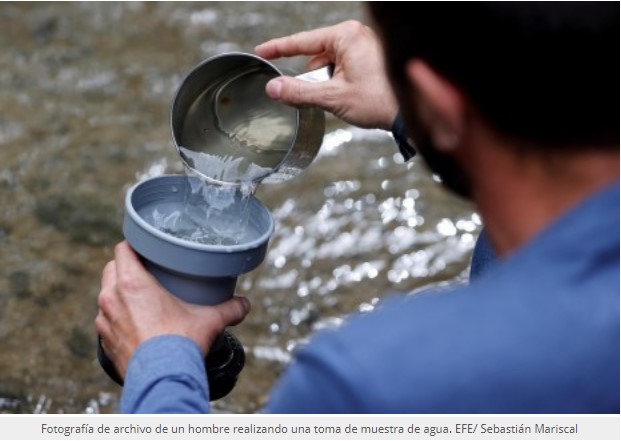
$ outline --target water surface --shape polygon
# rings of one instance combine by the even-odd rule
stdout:
[[[331,2],[315,3],[84,3],[0,4],[0,272],[0,413],[41,413],[117,412],[120,389],[107,378],[96,362],[94,320],[102,266],[111,258],[114,244],[121,239],[124,191],[144,176],[183,172],[168,127],[173,94],[184,75],[203,59],[225,51],[251,51],[256,44],[276,36],[363,16],[359,4]],[[238,291],[253,302],[252,314],[234,330],[247,349],[247,365],[234,392],[213,406],[221,412],[254,412],[262,406],[274,381],[291,358],[293,351],[316,331],[339,324],[347,313],[372,310],[387,293],[412,290],[464,277],[480,221],[469,205],[445,193],[417,160],[403,164],[390,137],[385,132],[356,129],[330,117],[320,156],[303,174],[284,184],[264,185],[257,194],[274,214],[277,227],[264,265],[239,280]],[[292,59],[278,66],[302,70],[304,59]]]

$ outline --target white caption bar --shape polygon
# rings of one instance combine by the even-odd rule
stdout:
[[[0,440],[244,440],[465,440],[620,440],[620,415],[517,415],[513,416],[479,415],[310,415],[219,415],[183,416],[155,415],[151,416],[123,415],[2,415],[0,419]]]

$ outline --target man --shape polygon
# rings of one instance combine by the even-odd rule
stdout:
[[[310,54],[310,67],[335,63],[334,79],[325,83],[307,84],[283,76],[267,84],[267,94],[288,104],[316,104],[355,125],[391,129],[398,107],[418,151],[448,187],[475,202],[486,224],[487,236],[500,259],[468,286],[436,293],[394,298],[367,315],[354,317],[338,330],[321,334],[300,351],[271,395],[266,412],[474,413],[619,413],[619,165],[618,60],[619,10],[616,4],[485,3],[449,5],[411,3],[406,6],[377,2],[369,8],[381,36],[381,45],[372,30],[354,21],[274,40],[255,48],[265,58]],[[208,412],[208,401],[202,357],[223,326],[241,321],[250,309],[247,300],[237,298],[215,307],[188,306],[170,295],[146,272],[130,248],[122,242],[104,270],[96,324],[107,351],[126,380],[121,406],[124,412]],[[382,46],[384,50],[389,81],[384,77]]]

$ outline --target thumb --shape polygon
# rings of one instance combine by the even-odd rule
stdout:
[[[329,81],[316,83],[305,81],[291,77],[282,76],[270,80],[266,85],[266,92],[269,97],[289,105],[298,106],[317,106],[323,108],[329,108],[329,100],[326,93]]]
[[[247,298],[236,296],[235,297],[217,305],[213,306],[219,315],[224,327],[240,323],[250,311],[251,308],[250,303]]]

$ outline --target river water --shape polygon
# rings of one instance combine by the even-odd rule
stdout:
[[[96,359],[94,321],[101,269],[111,257],[114,244],[122,239],[123,194],[139,178],[165,173],[182,173],[181,163],[173,145],[168,120],[173,95],[184,74],[205,57],[232,50],[247,51],[269,38],[365,15],[358,3],[323,2],[319,3],[86,3],[0,4],[0,298],[0,413],[117,413],[120,389],[104,375]],[[325,141],[317,160],[301,175],[285,184],[264,186],[256,194],[273,212],[277,227],[264,265],[239,280],[238,291],[253,302],[252,314],[234,330],[247,350],[247,365],[233,394],[213,405],[218,412],[255,412],[266,402],[268,391],[299,345],[324,328],[338,325],[348,313],[371,311],[384,295],[464,280],[480,220],[470,205],[446,193],[417,159],[403,165],[390,137],[385,132],[356,129],[328,116]],[[276,62],[282,67],[302,70],[304,59]]]

